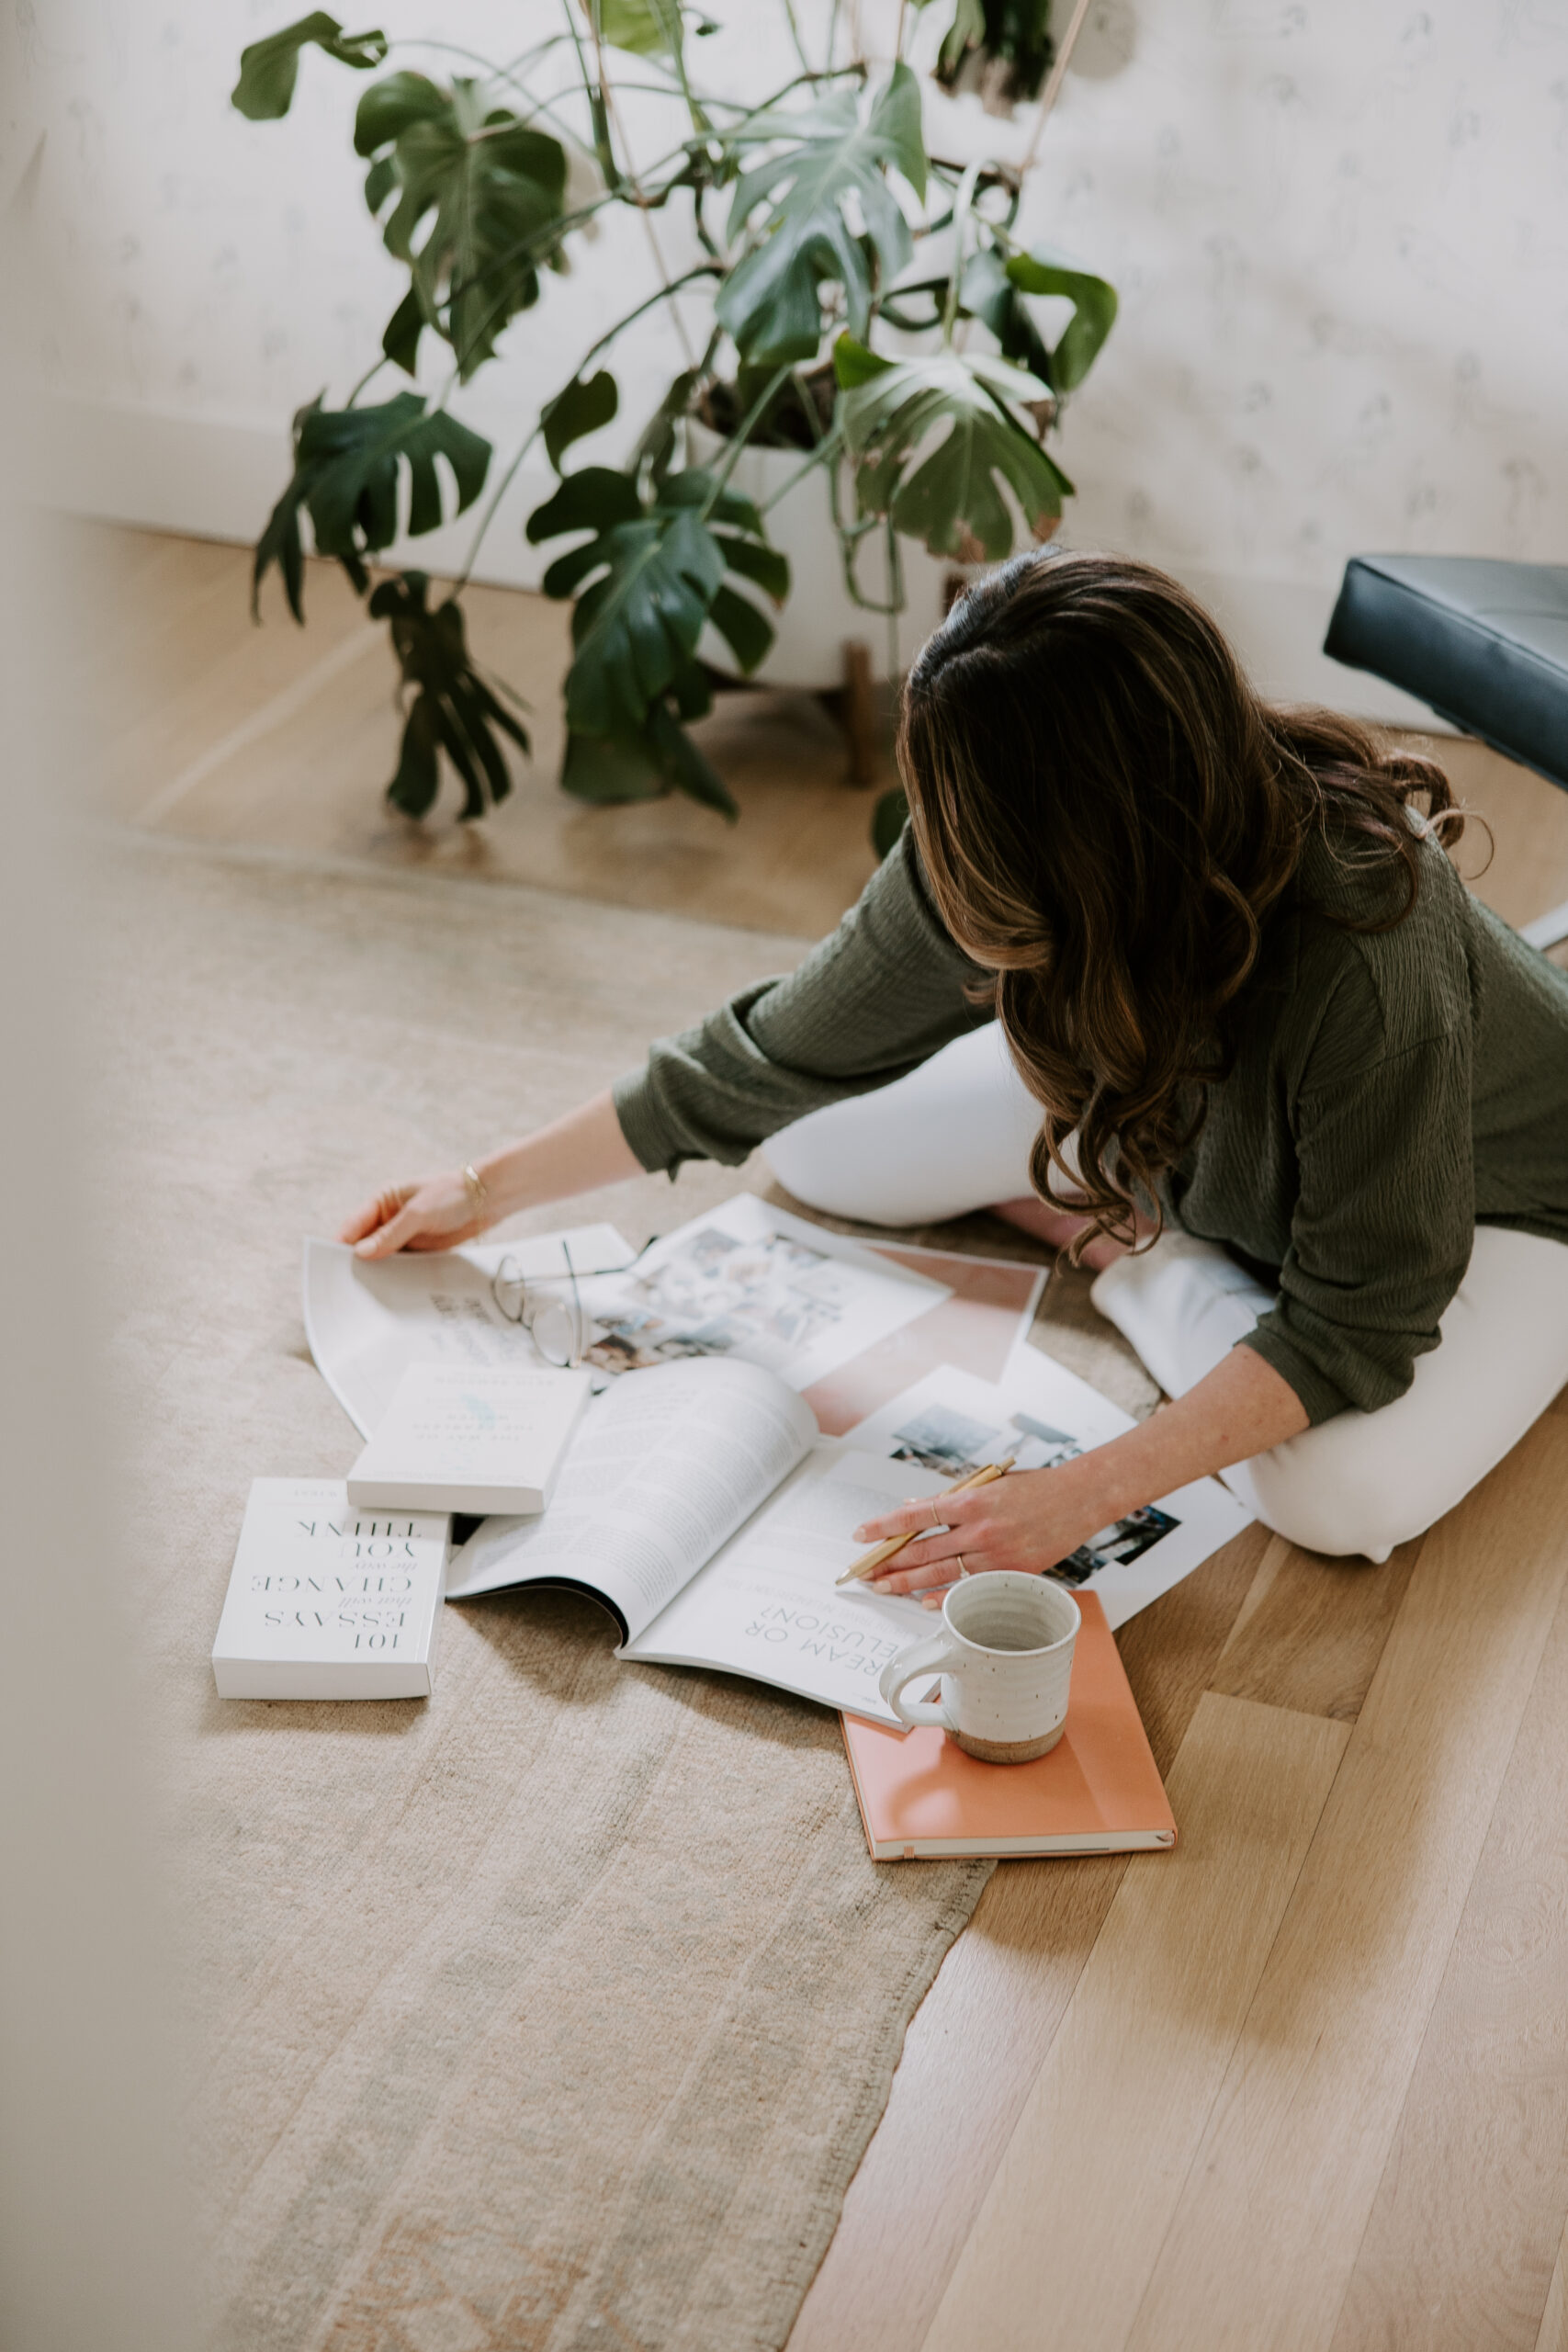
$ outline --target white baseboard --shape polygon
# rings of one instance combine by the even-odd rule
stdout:
[[[39,411],[37,492],[41,502],[66,513],[152,529],[241,543],[254,543],[288,476],[287,432],[268,424],[170,412],[128,402],[52,394]],[[1179,575],[1222,621],[1260,691],[1278,699],[1320,702],[1352,714],[1436,732],[1449,732],[1426,707],[1376,678],[1330,661],[1320,651],[1336,591],[1296,582],[1184,564]],[[525,517],[548,492],[550,477],[542,467],[525,466],[505,492],[472,575],[479,582],[536,589],[553,550],[531,548],[522,535]],[[471,540],[474,518],[468,517],[389,551],[393,560],[442,574],[460,570]]]
[[[38,408],[36,493],[41,503],[67,514],[149,529],[229,542],[254,544],[289,475],[288,429],[257,422],[174,413],[127,402],[54,395]],[[547,496],[553,478],[543,466],[522,468],[505,492],[473,576],[481,582],[535,589],[557,549],[531,548],[522,535],[526,515]],[[478,523],[471,512],[451,525],[389,550],[389,560],[448,576],[462,569]]]

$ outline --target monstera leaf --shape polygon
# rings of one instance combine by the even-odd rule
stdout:
[[[1117,315],[1118,299],[1114,288],[1103,279],[1036,254],[1015,254],[1005,264],[1005,278],[1020,293],[1033,296],[1064,296],[1073,302],[1073,314],[1060,337],[1046,356],[1044,368],[1037,368],[1057,395],[1069,392],[1083,381],[1110,333]],[[998,329],[1005,354],[1019,358],[1024,354],[1012,349]]]
[[[528,522],[527,536],[535,544],[583,530],[592,535],[555,560],[541,583],[547,595],[576,599],[572,626],[575,658],[565,686],[570,741],[561,781],[581,797],[600,800],[643,798],[675,787],[732,816],[735,803],[679,722],[703,715],[711,706],[711,691],[695,655],[704,626],[712,622],[747,674],[761,662],[773,639],[773,628],[756,605],[728,583],[727,572],[756,584],[779,602],[789,591],[788,562],[766,542],[761,519],[749,501],[716,490],[712,475],[695,468],[665,477],[645,500],[633,475],[587,467],[570,475]]]
[[[618,410],[618,387],[607,370],[601,369],[589,379],[576,378],[558,394],[542,405],[540,418],[547,454],[558,474],[561,457],[570,446],[612,422]]]
[[[826,278],[841,283],[852,329],[864,334],[873,290],[868,244],[886,282],[908,265],[912,250],[908,226],[887,182],[886,170],[896,167],[922,197],[927,167],[921,135],[919,85],[908,66],[900,63],[863,119],[855,92],[841,89],[799,117],[758,114],[743,131],[746,141],[788,140],[781,151],[742,174],[728,221],[731,241],[769,204],[761,241],[735,267],[717,300],[716,315],[747,360],[780,363],[814,357],[821,336],[818,285]],[[850,204],[856,209],[864,232],[845,215]]]
[[[681,50],[683,29],[681,9],[676,0],[593,0],[592,17],[602,40],[607,44],[636,54],[674,56]]]
[[[406,470],[409,482],[408,531],[416,536],[436,528],[446,518],[437,458],[450,466],[457,492],[453,512],[462,512],[477,498],[485,482],[491,445],[442,410],[427,413],[423,396],[411,391],[378,406],[327,412],[317,399],[294,418],[295,472],[256,546],[254,567],[253,606],[267,569],[278,564],[293,616],[302,623],[303,551],[299,521],[301,507],[310,514],[317,553],[340,559],[361,594],[369,582],[364,557],[389,546],[399,533],[399,472]]]
[[[902,787],[894,786],[880,796],[874,805],[870,833],[872,844],[879,860],[885,859],[896,845],[905,828],[909,813],[908,798]]]
[[[680,423],[690,413],[703,379],[698,369],[686,369],[676,376],[641,435],[628,465],[634,473],[646,463],[655,487],[661,483],[668,474],[677,451]]]
[[[288,115],[296,87],[300,51],[310,44],[356,70],[370,70],[382,62],[389,48],[386,35],[378,30],[349,35],[326,12],[315,11],[277,33],[242,50],[240,76],[230,103],[251,120],[278,119]]]
[[[506,108],[487,108],[481,85],[457,77],[447,91],[416,72],[390,74],[367,91],[356,112],[355,152],[373,160],[365,184],[367,206],[380,219],[387,249],[411,267],[411,288],[382,339],[387,356],[412,372],[422,325],[429,325],[451,342],[464,379],[494,352],[495,339],[511,319],[539,298],[538,266],[558,261],[567,175],[566,153],[556,139],[525,126]]]
[[[991,244],[982,244],[969,258],[963,275],[958,316],[978,319],[995,335],[1004,357],[1021,365],[1058,396],[1075,390],[1088,373],[1114,323],[1118,307],[1115,290],[1105,279],[1037,255],[1015,255],[1009,261]],[[944,275],[900,283],[894,297],[884,301],[880,313],[886,322],[908,332],[927,332],[940,323],[949,282]],[[1054,346],[1046,345],[1024,295],[1059,295],[1072,301],[1072,316]]]
[[[836,346],[835,364],[840,387],[840,418],[847,447],[857,466],[857,491],[863,514],[889,515],[896,529],[962,561],[998,559],[1012,548],[1014,525],[998,484],[1010,488],[1032,532],[1043,537],[1073,487],[1015,414],[1050,398],[1046,385],[997,356],[946,351],[933,356],[888,362],[845,335]],[[938,435],[936,446],[917,464],[920,451]]]
[[[389,800],[412,818],[423,818],[434,805],[439,789],[439,753],[445,752],[465,785],[462,820],[471,820],[508,796],[512,787],[506,762],[495,732],[498,729],[525,753],[531,749],[526,730],[469,661],[461,610],[450,596],[433,612],[427,610],[428,576],[410,571],[379,582],[369,600],[371,616],[388,619],[405,688],[414,690],[405,725],[399,766],[387,788]]]

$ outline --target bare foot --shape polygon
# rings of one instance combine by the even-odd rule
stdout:
[[[991,1212],[1054,1249],[1065,1251],[1089,1222],[1087,1217],[1068,1208],[1054,1207],[1032,1194],[994,1204]],[[1100,1272],[1126,1252],[1125,1246],[1102,1235],[1087,1245],[1079,1261],[1093,1272]]]

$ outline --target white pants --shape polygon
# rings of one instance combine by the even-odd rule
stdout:
[[[1416,1360],[1414,1382],[1403,1397],[1371,1414],[1350,1409],[1224,1473],[1225,1481],[1264,1523],[1308,1550],[1381,1560],[1453,1506],[1499,1462],[1568,1381],[1568,1245],[1498,1227],[1478,1227],[1468,1272],[1441,1321],[1441,1344]],[[932,1222],[1029,1193],[1029,1154],[1040,1119],[994,1023],[956,1041],[897,1084],[812,1114],[777,1135],[766,1148],[776,1176],[799,1199],[829,1214],[890,1226]],[[1095,1280],[1092,1303],[1121,1330],[1168,1396],[1180,1396],[1202,1379],[1274,1301],[1217,1246],[1171,1230],[1149,1252],[1117,1261]]]

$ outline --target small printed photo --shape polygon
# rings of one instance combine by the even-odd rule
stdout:
[[[1002,1431],[946,1407],[938,1406],[928,1408],[894,1433],[894,1459],[917,1463],[922,1467],[951,1476],[962,1476],[989,1461],[1006,1458]]]
[[[960,1477],[987,1464],[1011,1459],[1019,1469],[1045,1468],[1077,1456],[1082,1450],[1076,1437],[1022,1412],[1000,1425],[983,1423],[949,1407],[931,1406],[894,1433],[894,1459],[915,1461],[923,1467]]]
[[[707,1227],[693,1237],[684,1254],[697,1271],[711,1273],[744,1246],[718,1228]],[[678,1265],[682,1261],[678,1257],[671,1262]]]
[[[1058,1580],[1076,1587],[1080,1586],[1101,1568],[1113,1565],[1126,1565],[1135,1561],[1180,1524],[1174,1516],[1151,1505],[1143,1507],[1100,1532],[1050,1571]]]
[[[1020,1469],[1048,1467],[1078,1456],[1083,1450],[1076,1437],[1024,1413],[1013,1415],[1010,1423],[1010,1442],[1006,1450],[1013,1453]]]
[[[658,1317],[628,1307],[620,1307],[611,1317],[600,1316],[594,1318],[592,1341],[584,1352],[583,1363],[615,1375],[634,1369],[649,1369],[666,1360],[653,1340],[660,1326]]]

